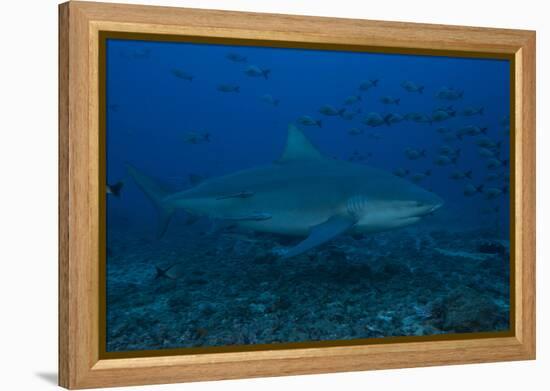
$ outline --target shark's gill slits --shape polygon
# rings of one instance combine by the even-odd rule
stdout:
[[[365,211],[365,210],[368,205],[368,201],[365,196],[357,195],[359,196],[354,196],[350,198],[347,202],[347,210],[349,214],[357,218],[362,215]]]

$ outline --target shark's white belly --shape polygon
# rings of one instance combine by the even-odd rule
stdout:
[[[311,228],[324,222],[330,217],[328,214],[302,213],[283,212],[273,214],[271,218],[261,221],[245,221],[239,222],[239,226],[249,229],[261,232],[265,232],[285,235],[300,236],[305,236],[309,234]]]

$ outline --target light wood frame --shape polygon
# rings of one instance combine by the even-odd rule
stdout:
[[[530,359],[535,359],[535,35],[532,31],[465,27],[221,11],[81,2],[70,2],[59,5],[59,311],[59,384],[70,389],[302,374]],[[506,54],[514,61],[513,96],[515,110],[512,114],[513,174],[514,226],[512,249],[515,260],[512,272],[515,287],[512,299],[515,306],[512,336],[504,337],[325,347],[131,358],[101,359],[99,353],[99,306],[98,302],[100,237],[99,232],[99,195],[104,189],[98,178],[103,163],[99,162],[98,37],[100,31],[109,31],[299,43],[303,45],[350,45],[393,48],[414,53],[435,50],[456,52]]]

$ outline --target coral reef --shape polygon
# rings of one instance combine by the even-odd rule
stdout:
[[[481,243],[478,238],[488,236],[483,232],[455,232],[402,230],[359,237],[345,236],[310,253],[286,260],[275,257],[271,249],[287,244],[288,239],[274,236],[232,232],[212,234],[196,229],[170,234],[159,242],[143,239],[146,235],[111,229],[108,240],[111,252],[107,264],[107,350],[112,351],[332,340],[500,331],[509,329],[509,247],[501,240],[486,240]],[[172,265],[173,278],[156,276],[156,266],[166,267]]]

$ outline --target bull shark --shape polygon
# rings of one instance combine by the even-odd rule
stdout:
[[[327,242],[344,233],[367,233],[389,230],[416,223],[442,206],[444,202],[437,195],[385,171],[324,156],[296,126],[290,125],[288,129],[287,141],[281,158],[270,165],[242,170],[225,176],[209,179],[192,188],[174,193],[167,192],[154,180],[127,164],[128,173],[156,207],[159,215],[158,237],[165,232],[170,219],[176,210],[183,208],[186,212],[211,218],[231,221],[241,227],[255,231],[305,237],[302,241],[292,247],[274,251],[283,258],[294,257]]]

